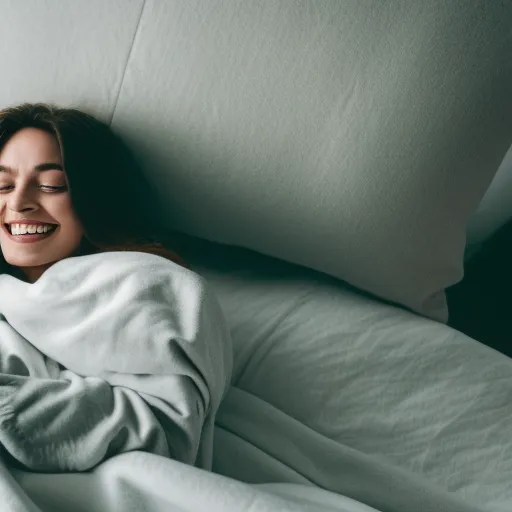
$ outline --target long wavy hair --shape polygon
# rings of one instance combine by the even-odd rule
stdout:
[[[84,228],[84,236],[74,256],[84,255],[110,251],[135,251],[151,253],[164,257],[186,268],[191,268],[180,256],[166,247],[163,242],[169,238],[154,190],[142,171],[133,154],[122,140],[109,126],[83,111],[73,108],[60,108],[52,104],[38,103],[26,103],[0,110],[0,153],[9,139],[18,131],[25,128],[37,128],[52,134],[57,140],[60,146],[64,167],[68,180],[72,205]],[[0,272],[19,276],[21,271],[7,263],[0,249]]]

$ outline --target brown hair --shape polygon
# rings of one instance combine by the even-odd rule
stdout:
[[[64,166],[69,184],[69,190],[73,206],[84,228],[84,238],[75,255],[83,255],[111,251],[135,251],[151,253],[164,257],[186,268],[190,268],[180,256],[165,247],[163,241],[167,239],[163,218],[154,190],[127,146],[109,126],[83,111],[73,108],[60,108],[52,104],[36,103],[25,103],[20,105],[0,110],[0,152],[12,135],[24,128],[38,128],[55,136],[60,146]],[[4,258],[0,250],[0,273],[18,273]]]

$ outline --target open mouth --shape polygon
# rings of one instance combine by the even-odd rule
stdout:
[[[28,237],[39,237],[51,234],[53,232],[57,229],[58,225],[56,224],[49,224],[33,226],[27,229],[25,226],[23,226],[4,224],[5,228],[11,236]]]

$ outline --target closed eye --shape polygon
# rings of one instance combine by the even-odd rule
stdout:
[[[53,191],[61,191],[67,189],[67,187],[65,186],[55,186],[41,185],[41,188],[49,189]]]
[[[53,192],[62,191],[66,190],[68,188],[65,186],[57,186],[41,185],[40,188],[45,189]],[[2,191],[6,191],[11,188],[13,188],[12,184],[4,187],[0,187],[0,192]]]

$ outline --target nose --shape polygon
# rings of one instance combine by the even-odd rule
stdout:
[[[34,211],[37,207],[35,200],[31,198],[25,187],[18,187],[10,193],[7,202],[7,206],[11,211],[18,212]]]

